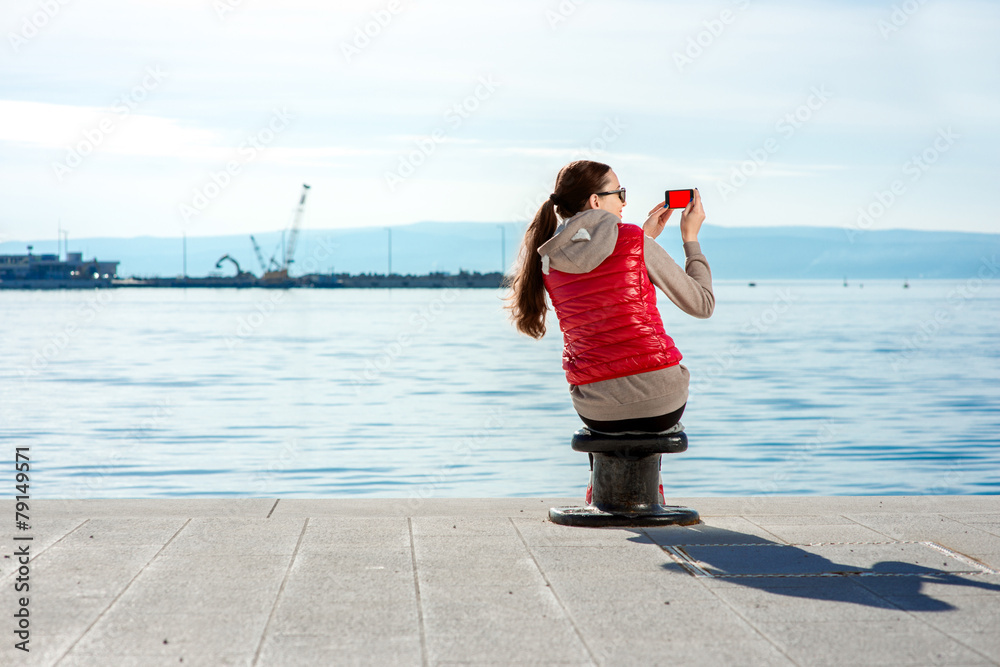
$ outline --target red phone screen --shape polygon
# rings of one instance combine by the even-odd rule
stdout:
[[[693,197],[693,189],[685,189],[683,190],[670,190],[666,191],[665,196],[666,207],[671,209],[680,208],[684,208],[689,204]]]

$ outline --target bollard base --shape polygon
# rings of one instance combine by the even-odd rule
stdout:
[[[614,514],[603,511],[591,505],[584,507],[573,507],[553,508],[549,509],[549,520],[556,524],[581,527],[645,527],[667,525],[691,525],[700,523],[700,517],[697,511],[685,507],[661,505],[641,513],[622,513]]]

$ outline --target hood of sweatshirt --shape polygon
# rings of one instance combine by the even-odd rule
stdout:
[[[588,209],[577,214],[563,222],[557,229],[553,237],[539,247],[538,252],[542,260],[543,273],[548,273],[550,268],[563,272],[577,274],[589,272],[601,264],[613,251],[617,242],[619,218],[613,213],[599,209]]]

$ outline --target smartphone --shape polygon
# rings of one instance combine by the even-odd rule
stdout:
[[[691,202],[694,196],[694,189],[684,189],[682,190],[667,190],[665,193],[665,207],[669,209],[684,208]]]

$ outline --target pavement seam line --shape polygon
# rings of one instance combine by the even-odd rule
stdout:
[[[859,579],[857,583],[874,595],[889,604],[899,609],[904,613],[922,623],[927,627],[946,636],[955,642],[980,656],[992,661],[988,656],[950,633],[929,623],[923,617],[903,608],[888,598],[863,584],[863,580]],[[867,525],[847,514],[841,514],[842,517],[858,525],[883,535],[891,539],[890,535],[874,527]],[[927,513],[928,516],[936,516],[970,528],[971,526],[951,517],[947,516],[940,512]],[[988,574],[983,572],[967,574]],[[948,548],[934,543],[939,547]]]
[[[952,549],[938,544],[932,540],[923,542],[911,541],[897,540],[897,542],[906,543],[934,543],[937,547],[947,549],[952,552],[973,563],[990,571],[982,574],[996,573],[993,567]],[[952,518],[941,513],[929,514],[965,527],[975,529],[990,535],[993,534],[976,526],[968,524]],[[840,516],[861,526],[892,539],[891,535],[867,525],[845,514]]]
[[[255,652],[251,665],[257,665],[263,647],[268,635],[268,630],[275,616],[276,610],[286,586],[289,575],[297,556],[302,541],[309,522],[309,517],[306,517],[301,530],[278,591],[276,595]]]
[[[801,543],[789,542],[784,544],[774,543],[731,543],[658,545],[679,565],[694,577],[722,579],[757,578],[858,577],[913,576],[921,577],[923,573],[905,572],[839,571],[835,572],[786,573],[714,573],[701,561],[686,552],[684,547],[790,547],[833,546],[861,546],[908,545],[913,544],[925,546],[959,562],[978,569],[947,571],[952,575],[996,575],[1000,572],[965,555],[931,541],[915,541],[899,540],[884,542],[819,542]]]
[[[796,661],[779,645],[764,633],[725,598],[721,597],[716,590],[706,584],[703,577],[699,577],[695,576],[694,579],[717,600],[727,607],[762,639],[770,645],[780,654],[786,658],[793,665],[799,666],[801,664]],[[663,552],[675,560],[675,557],[665,546],[660,544],[649,534],[645,528],[639,528],[640,532],[644,535]]]
[[[543,579],[548,589],[562,610],[574,631],[590,657],[592,663],[595,665],[601,664],[597,659],[594,652],[587,642],[585,637],[569,610],[548,578],[515,522],[511,516],[506,517],[510,522],[523,545],[534,563],[536,568]]]
[[[981,568],[983,574],[1000,574],[997,570],[959,552],[939,544],[933,541],[920,542],[931,548],[941,552],[943,554],[971,566]]]
[[[715,578],[709,573],[701,567],[701,564],[692,558],[676,545],[659,545],[661,549],[671,556],[673,560],[692,576],[706,578]]]
[[[779,543],[773,542],[721,543],[686,543],[668,546],[699,547],[779,547],[828,546],[877,546],[903,544],[905,545],[912,544],[928,545],[933,544],[941,548],[936,542],[924,540],[889,540],[887,541],[850,541],[800,542],[791,542]],[[954,553],[965,558],[970,558],[955,551]],[[982,564],[976,564],[985,567],[990,567]],[[950,550],[946,547],[941,547]]]
[[[274,510],[277,506],[280,500],[281,499],[275,499],[275,501],[271,508],[266,517],[268,519],[270,519],[272,515]]]
[[[869,593],[902,612],[911,618],[921,623],[934,632],[942,634],[961,646],[989,661],[991,664],[998,664],[987,655],[947,631],[932,624],[913,612],[904,608],[886,596],[864,585],[862,581],[858,579],[857,583]]]
[[[75,647],[105,615],[131,586],[134,582],[151,563],[165,550],[193,519],[187,518],[182,525],[160,548],[136,573],[103,610],[72,643],[66,650],[53,664],[57,665],[64,660]]]
[[[29,563],[34,563],[38,558],[64,539],[78,530],[84,525],[90,521],[90,519],[84,519],[81,523],[63,535],[51,544],[46,546],[36,554],[33,554],[29,559]],[[18,568],[15,567],[10,574],[0,578],[0,580],[13,579],[18,572]]]
[[[943,634],[962,646],[988,660],[990,657],[951,633],[928,622],[922,616],[918,616],[909,610],[905,609],[888,598],[884,597],[873,590],[869,589],[874,595],[883,599],[888,603],[895,606],[908,615],[923,623],[932,629]],[[989,571],[982,572],[956,572],[952,574],[957,575],[997,574],[996,571],[958,552],[928,540],[924,544],[958,560],[983,567]],[[962,523],[954,520],[957,523]]]
[[[426,631],[424,622],[419,582],[415,549],[415,541],[412,523],[412,517],[407,516],[407,523],[409,535],[411,556],[411,563],[413,574],[416,603],[421,650],[421,655],[422,665],[427,666],[429,663],[426,641]]]
[[[1000,532],[993,532],[983,527],[979,524],[968,523],[959,519],[941,513],[940,516],[960,524],[967,527],[972,528],[996,537],[1000,537]]]
[[[985,659],[990,660],[988,656],[945,630],[937,627],[912,612],[905,609],[890,599],[863,585],[859,576],[854,574],[850,575],[809,574],[802,575],[711,575],[707,578],[728,579],[737,579],[746,577],[765,578],[800,577],[825,577],[842,576],[846,579],[853,581],[866,591],[884,602],[923,624],[930,629],[947,637],[954,642]],[[700,582],[707,590],[748,624],[759,635],[767,641],[794,664],[798,664],[776,642],[771,639],[748,618],[741,614],[737,608],[713,589]],[[824,543],[816,543],[812,545],[897,544],[920,544],[952,554],[958,553],[929,541],[914,541],[894,540],[889,542],[869,543],[840,543],[836,542]],[[764,546],[756,544],[724,545],[657,545],[676,561],[685,554],[682,549],[680,555],[675,553],[675,547],[680,546]],[[992,572],[955,572],[962,575],[989,574]],[[811,546],[792,543],[784,544],[776,544],[768,546]],[[651,536],[642,528],[642,533],[652,540]],[[697,579],[702,579],[707,577],[692,575]],[[878,574],[873,576],[894,576]],[[855,521],[849,517],[844,516],[849,520]],[[885,535],[891,540],[891,536]],[[898,576],[909,576],[905,574]]]
[[[746,517],[741,517],[746,521],[752,525],[755,526],[766,533],[770,535],[778,542],[787,544],[787,541],[781,538],[780,536],[769,530],[761,524],[753,520]]]
[[[845,513],[846,514],[837,515],[857,525],[882,535],[891,540],[894,539],[892,535],[860,521]]]

